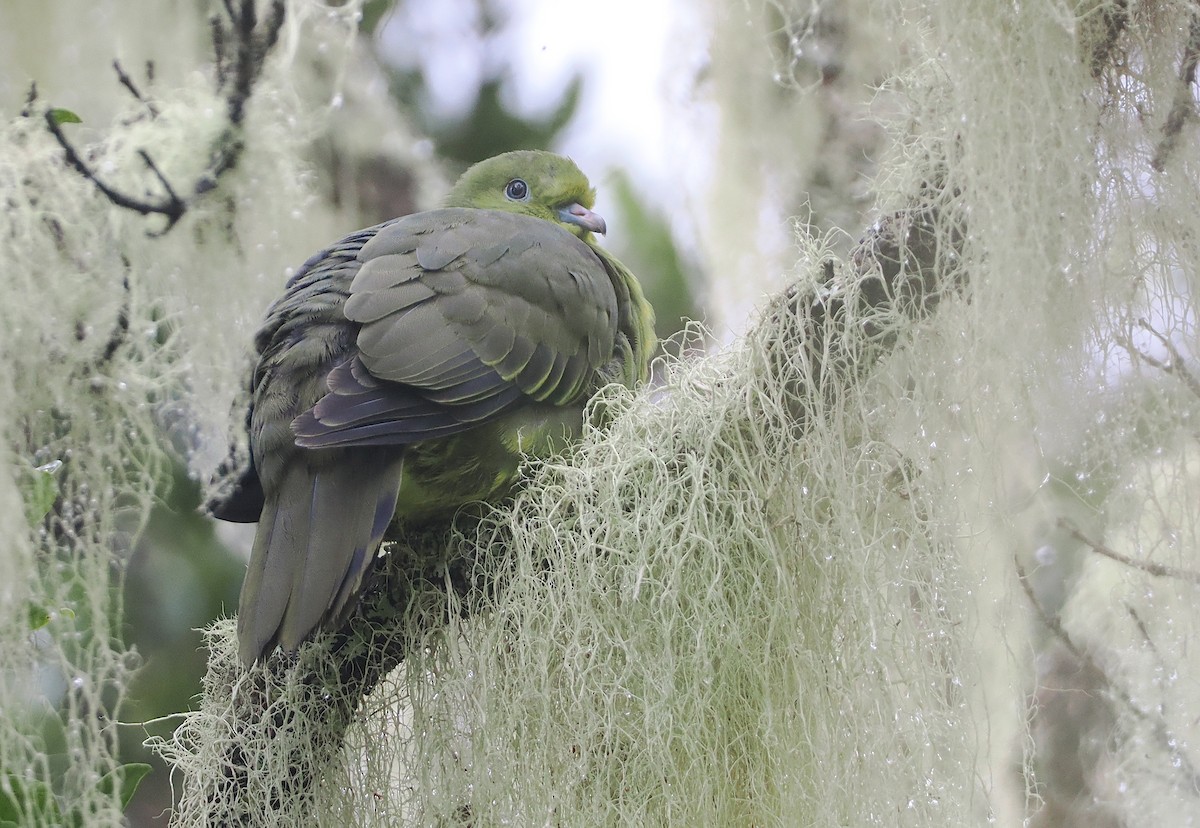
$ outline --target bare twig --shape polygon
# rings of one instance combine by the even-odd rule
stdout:
[[[198,195],[213,189],[218,179],[238,164],[245,145],[239,136],[245,113],[245,105],[262,71],[267,56],[276,43],[286,17],[286,7],[283,0],[272,0],[269,16],[259,32],[255,0],[240,0],[240,5],[235,7],[235,0],[225,0],[224,5],[230,20],[229,31],[216,16],[211,21],[213,44],[217,62],[217,83],[219,89],[227,89],[226,105],[229,126],[217,140],[208,167],[196,182],[194,193]],[[228,61],[228,46],[232,36],[234,59],[232,67]]]
[[[1161,665],[1162,661],[1161,657],[1150,635],[1148,628],[1138,612],[1133,606],[1126,604],[1125,607],[1127,612],[1139,630],[1147,647],[1153,652]]]
[[[1156,577],[1174,578],[1200,585],[1200,573],[1181,568],[1153,562],[1134,559],[1117,552],[1103,544],[1088,537],[1069,520],[1061,517],[1057,521],[1057,525],[1066,531],[1075,539],[1085,544],[1095,552],[1127,566],[1134,568]]]
[[[235,12],[231,0],[226,0],[226,8],[231,18],[231,26],[236,47],[236,58],[233,68],[233,84],[232,91],[227,100],[229,121],[236,126],[241,124],[244,113],[244,104],[249,95],[255,71],[253,65],[254,55],[253,32],[257,19],[254,0],[241,0],[240,6]]]
[[[157,109],[151,101],[145,97],[127,73],[126,73],[118,60],[114,59],[112,65],[117,74],[119,83],[127,89],[133,97],[145,106],[151,117],[157,117],[159,113]]]
[[[152,201],[130,197],[105,183],[82,159],[64,134],[52,111],[46,111],[45,118],[48,128],[63,149],[68,163],[89,181],[114,205],[137,212],[142,215],[161,215],[167,218],[167,225],[161,232],[165,233],[173,227],[186,211],[186,204],[169,188],[167,197],[159,201]],[[143,153],[144,160],[149,158]]]
[[[244,107],[261,72],[266,56],[276,43],[285,18],[286,10],[283,0],[272,0],[270,12],[261,32],[256,32],[259,24],[255,0],[240,0],[240,4],[236,9],[232,0],[226,0],[225,7],[230,19],[235,46],[236,58],[232,72],[233,84],[227,99],[227,110],[230,123],[239,127],[244,119]]]
[[[182,200],[174,190],[170,183],[155,163],[150,155],[144,150],[138,150],[138,154],[147,166],[154,174],[161,184],[167,193],[169,199],[182,204]]]
[[[286,8],[284,0],[272,0],[270,12],[259,46],[256,58],[260,65],[270,51],[276,44],[286,16]]]
[[[210,38],[213,45],[215,77],[218,90],[224,88],[228,80],[228,59],[227,54],[226,31],[218,16],[214,15],[209,18],[210,30]]]
[[[128,274],[122,280],[123,300],[108,339],[100,356],[93,367],[98,368],[110,362],[118,350],[128,339],[130,320],[131,289]],[[127,271],[130,266],[128,259],[122,257]]]
[[[1018,581],[1027,598],[1042,622],[1067,650],[1079,660],[1093,665],[1099,674],[1104,675],[1103,671],[1098,665],[1094,665],[1093,659],[1074,643],[1056,616],[1050,614],[1037,598],[1029,581],[1028,576],[1019,559],[1014,555],[1014,563],[1018,577]]]
[[[25,99],[23,108],[20,113],[21,117],[31,117],[34,107],[38,97],[36,82],[31,82],[30,87]]]
[[[135,197],[122,192],[100,179],[66,137],[56,119],[48,113],[46,117],[48,128],[65,152],[67,163],[93,184],[113,205],[145,215],[163,215],[168,221],[155,235],[164,234],[172,229],[188,209],[190,201],[214,189],[221,176],[236,167],[245,146],[240,134],[244,119],[246,104],[260,76],[267,57],[277,42],[286,16],[284,0],[271,0],[269,13],[264,23],[260,25],[255,0],[222,0],[229,19],[228,25],[217,16],[211,18],[210,23],[216,66],[216,83],[218,90],[224,91],[228,124],[214,142],[208,163],[189,188],[182,188],[191,195],[180,196],[146,150],[139,150],[139,155],[159,182],[166,195],[158,200]],[[113,62],[119,82],[138,100],[145,104],[152,117],[157,115],[157,109],[143,95],[118,62]]]
[[[1161,360],[1136,347],[1132,342],[1124,338],[1118,340],[1126,349],[1148,364],[1161,370],[1166,373],[1177,375],[1184,383],[1193,395],[1200,397],[1200,380],[1188,369],[1186,361],[1173,342],[1166,336],[1157,330],[1145,319],[1139,319],[1137,323],[1139,327],[1154,336],[1167,351],[1169,355],[1169,361]]]

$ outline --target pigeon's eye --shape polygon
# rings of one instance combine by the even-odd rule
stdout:
[[[526,182],[521,179],[513,179],[506,184],[505,191],[506,198],[516,201],[522,201],[527,199],[529,195],[529,188]]]

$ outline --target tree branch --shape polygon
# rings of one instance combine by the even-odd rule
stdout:
[[[49,109],[44,116],[48,129],[63,149],[67,163],[94,185],[99,192],[115,206],[134,211],[142,215],[162,215],[167,218],[167,226],[160,232],[165,233],[175,225],[185,212],[186,206],[168,186],[168,197],[158,201],[152,201],[131,197],[105,183],[82,159],[66,137],[53,111]],[[142,151],[142,158],[149,163],[149,156]],[[160,180],[165,181],[159,173]],[[158,168],[152,167],[156,173]]]
[[[146,98],[130,77],[124,70],[119,61],[114,59],[112,65],[118,76],[119,83],[127,89],[134,98],[146,106],[147,110],[152,117],[156,117],[159,113],[153,102]]]
[[[1161,360],[1139,348],[1129,338],[1122,335],[1115,337],[1117,342],[1131,354],[1146,363],[1168,374],[1175,374],[1183,381],[1190,393],[1200,399],[1200,381],[1194,373],[1188,369],[1187,362],[1170,338],[1157,330],[1145,319],[1137,319],[1138,326],[1156,338],[1168,353],[1169,360]]]
[[[1037,598],[1028,580],[1028,575],[1018,559],[1014,555],[1014,561],[1019,583],[1039,618],[1061,644],[1082,664],[1101,678],[1111,697],[1135,717],[1149,726],[1160,748],[1171,757],[1173,766],[1186,778],[1193,789],[1200,788],[1200,775],[1181,748],[1182,744],[1168,726],[1163,715],[1140,706],[1129,692],[1118,684],[1090,652],[1075,643],[1057,616],[1050,613]],[[1146,627],[1133,609],[1126,607],[1150,648],[1154,649]]]
[[[1057,525],[1068,532],[1073,538],[1085,544],[1095,552],[1127,566],[1137,569],[1153,576],[1174,578],[1200,585],[1200,573],[1168,565],[1134,559],[1117,552],[1099,542],[1088,537],[1066,518],[1058,518]]]
[[[230,732],[256,735],[231,741],[215,782],[195,778],[188,785],[213,785],[206,798],[213,810],[205,816],[213,824],[237,824],[287,802],[289,818],[303,821],[326,766],[339,752],[346,730],[362,700],[414,650],[436,640],[436,630],[447,621],[447,592],[462,598],[487,596],[494,585],[474,582],[477,561],[468,557],[472,544],[458,544],[452,527],[442,527],[396,544],[378,562],[348,622],[335,633],[304,644],[294,657],[277,652],[248,673],[241,673],[232,654],[223,665],[210,666],[210,693],[237,693]],[[926,207],[891,214],[869,230],[843,268],[831,260],[823,264],[821,282],[791,289],[764,322],[768,329],[781,331],[770,359],[778,372],[774,379],[794,386],[797,401],[850,389],[899,339],[885,318],[921,319],[934,311],[943,297],[961,286],[961,229],[945,233],[938,208]],[[784,430],[803,429],[817,414],[798,401],[791,421],[779,424]],[[279,694],[267,689],[287,686],[297,693],[285,705],[268,703]],[[501,538],[492,542],[488,554],[505,554]],[[262,742],[262,734],[286,732],[288,738]],[[299,745],[286,756],[279,756],[280,745]],[[278,777],[279,767],[289,768],[285,778]]]
[[[1200,63],[1200,9],[1193,7],[1191,23],[1180,66],[1179,81],[1171,108],[1163,128],[1163,134],[1151,161],[1152,169],[1162,172],[1170,156],[1175,150],[1184,127],[1189,120],[1195,116],[1195,106],[1192,88],[1195,82],[1197,68]]]
[[[170,231],[187,211],[190,202],[215,188],[220,177],[237,166],[245,145],[240,136],[246,105],[261,74],[267,57],[277,42],[286,16],[284,0],[272,0],[265,24],[259,24],[255,0],[224,0],[224,6],[230,21],[224,25],[216,15],[211,19],[211,35],[214,53],[217,90],[225,90],[227,124],[214,143],[208,163],[189,188],[190,196],[181,197],[145,149],[137,152],[165,191],[165,196],[157,200],[133,197],[104,182],[84,160],[67,138],[51,110],[44,115],[48,128],[64,151],[68,164],[87,179],[114,206],[144,215],[163,215],[168,223],[154,235],[161,235]],[[114,60],[113,65],[120,83],[138,100],[145,104],[152,118],[158,115],[157,110],[142,94],[118,62]],[[234,58],[232,67],[228,62],[229,45],[232,41]]]

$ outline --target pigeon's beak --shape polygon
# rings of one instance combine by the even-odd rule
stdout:
[[[606,222],[600,215],[577,203],[574,203],[559,210],[558,215],[563,222],[576,225],[586,230],[603,235],[606,233]]]

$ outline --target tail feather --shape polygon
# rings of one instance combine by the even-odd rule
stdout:
[[[358,590],[375,557],[395,508],[403,462],[397,454],[353,451],[317,468],[300,456],[293,459],[266,500],[240,601],[238,630],[240,659],[248,666],[278,645],[291,652],[321,624],[341,616]]]
[[[362,580],[369,568],[374,555],[373,550],[366,561],[356,558],[346,573],[331,602],[331,618],[343,618],[349,608],[350,600],[356,596]],[[402,475],[402,463],[398,473],[395,487],[389,489],[382,487],[371,518],[371,532],[377,546],[391,523],[395,514],[397,502],[397,493]],[[360,573],[355,577],[356,572]]]

